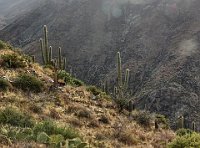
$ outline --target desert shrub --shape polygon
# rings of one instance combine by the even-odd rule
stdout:
[[[189,129],[185,129],[184,128],[180,129],[176,131],[176,135],[181,136],[187,135],[188,134],[192,134],[193,132],[193,131]]]
[[[63,70],[62,70],[58,72],[58,79],[62,79],[66,82],[64,83],[70,84],[74,83],[72,82],[72,78],[70,74]]]
[[[73,85],[77,86],[78,87],[85,85],[84,84],[81,80],[74,78],[73,78],[72,82],[73,80]]]
[[[32,137],[33,132],[31,128],[16,128],[16,135],[13,137],[9,137],[14,140],[14,139],[17,140],[24,141],[28,141],[33,140],[33,135]]]
[[[65,146],[71,148],[69,147],[82,148],[86,148],[87,147],[87,143],[83,142],[82,141],[80,138],[73,138],[75,139],[71,139],[67,140],[68,142],[67,141]]]
[[[0,41],[0,50],[3,49],[12,49],[12,46],[10,44],[6,43],[1,40]]]
[[[114,100],[119,110],[120,113],[127,105],[128,103],[128,100],[123,98],[115,98],[115,100]]]
[[[117,136],[118,140],[119,141],[127,145],[134,145],[138,143],[138,139],[136,139],[132,133],[127,130],[126,130],[122,132],[119,132]]]
[[[82,127],[83,126],[83,122],[77,119],[77,118],[73,118],[75,119],[70,120],[70,124],[71,124],[76,127]]]
[[[101,115],[100,119],[98,120],[101,122],[105,124],[109,124],[110,123],[109,118],[104,115]]]
[[[14,86],[23,90],[24,91],[30,91],[35,92],[37,93],[42,91],[43,86],[43,82],[38,79],[35,77],[31,75],[27,74],[23,74],[21,75],[15,80],[14,85]]]
[[[50,110],[50,117],[54,118],[55,119],[60,119],[61,118],[59,113],[53,108],[51,109]]]
[[[0,123],[5,124],[9,124],[13,126],[26,127],[32,127],[34,126],[34,122],[30,116],[26,114],[24,114],[12,108],[7,108],[2,111],[0,111]]]
[[[90,111],[84,108],[80,110],[76,113],[74,114],[80,118],[91,118],[92,115]]]
[[[50,137],[44,132],[40,132],[42,133],[38,133],[36,140],[37,142],[42,143],[48,143],[50,139]]]
[[[133,119],[136,120],[137,123],[145,127],[150,127],[151,122],[153,119],[152,114],[151,116],[150,112],[146,111],[138,111],[133,114]]]
[[[1,56],[2,60],[3,60],[2,65],[3,66],[7,68],[22,68],[26,66],[26,62],[25,59],[17,54],[13,53],[14,54],[6,54]]]
[[[200,145],[200,134],[193,132],[194,133],[185,134],[182,136],[176,136],[176,137],[172,142],[168,144],[168,148],[198,148]]]
[[[79,134],[71,128],[58,127],[56,124],[51,121],[45,121],[43,122],[38,124],[34,127],[33,131],[36,136],[39,133],[44,132],[48,135],[56,135],[60,134],[61,135],[66,139],[72,139],[80,136],[79,135]]]
[[[64,142],[65,141],[63,136],[59,134],[57,135],[52,135],[51,134],[49,143],[54,144],[57,146],[59,146],[59,144]]]
[[[6,80],[2,78],[0,78],[0,91],[4,91],[8,90],[11,86],[11,84]]]
[[[163,124],[164,125],[163,128],[167,128],[168,130],[169,126],[169,121],[165,116],[160,114],[156,114],[155,117],[158,123],[159,124]]]
[[[79,86],[83,86],[84,84],[82,81],[72,77],[71,75],[64,70],[60,70],[62,71],[59,71],[58,75],[58,79],[63,79],[65,83],[71,85],[79,87]]]
[[[35,104],[31,104],[31,106],[29,108],[32,112],[37,113],[39,114],[43,112],[42,107],[39,106]]]
[[[51,65],[48,64],[44,66],[44,68],[48,68],[52,70],[54,70],[54,66],[52,65]]]
[[[88,127],[93,128],[98,128],[100,125],[98,121],[99,120],[93,119],[88,125]]]
[[[0,144],[5,145],[11,145],[12,144],[10,139],[3,135],[0,135]]]
[[[94,86],[88,86],[87,89],[87,91],[91,92],[92,94],[96,96],[101,94],[103,92],[101,90]]]

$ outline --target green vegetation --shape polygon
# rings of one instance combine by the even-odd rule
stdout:
[[[35,92],[37,93],[42,91],[43,86],[43,82],[38,79],[35,77],[31,75],[27,74],[23,74],[21,75],[15,80],[14,85],[14,86],[23,90],[24,91],[30,91]]]
[[[72,129],[70,128],[59,127],[54,123],[51,121],[45,121],[43,122],[42,122],[36,125],[33,130],[36,135],[39,133],[44,132],[48,135],[56,135],[60,134],[61,135],[66,139],[72,139],[78,137],[80,137],[78,133]]]
[[[187,129],[181,129],[177,131],[177,135],[175,139],[168,145],[168,148],[198,148],[200,145],[200,134]]]
[[[12,46],[11,45],[0,40],[0,50],[3,49],[12,49]]]
[[[15,53],[11,54],[2,55],[0,58],[3,60],[2,65],[3,66],[7,68],[22,68],[26,66],[26,62],[24,57],[22,57]]]
[[[42,107],[39,106],[35,104],[32,104],[29,108],[32,112],[37,113],[39,114],[43,112]]]
[[[183,136],[188,134],[192,134],[194,132],[189,129],[185,129],[183,128],[176,131],[176,133],[177,136]]]
[[[80,87],[78,86],[83,86],[84,84],[82,81],[72,77],[71,75],[64,70],[60,70],[58,73],[58,79],[60,79],[64,80],[65,83],[70,85]]]
[[[41,143],[57,146],[59,147],[61,143],[65,143],[65,145],[71,146],[75,144],[79,144],[77,145],[83,144],[82,139],[81,141],[80,136],[74,129],[67,127],[59,127],[52,121],[46,121],[37,123],[33,121],[32,117],[26,114],[20,112],[12,108],[7,108],[1,111],[0,112],[0,124],[1,122],[0,131],[0,135],[5,136],[8,140],[10,139],[13,141],[35,141]],[[84,148],[87,144],[82,147]]]
[[[92,94],[96,96],[101,94],[103,92],[95,86],[88,86],[87,89],[87,91],[91,92]]]
[[[34,122],[29,115],[25,114],[22,113],[14,109],[10,108],[6,108],[5,110],[0,111],[0,123],[3,124],[9,124],[13,126],[24,127],[32,127],[34,126]]]
[[[151,121],[153,121],[153,118],[151,113],[147,111],[137,111],[133,113],[133,119],[139,124],[145,127],[150,127]]]
[[[2,78],[0,78],[0,91],[5,91],[12,87],[10,83],[6,80]]]
[[[156,114],[155,117],[158,124],[162,124],[163,125],[162,128],[168,129],[170,127],[169,122],[169,121],[165,116],[160,114]]]

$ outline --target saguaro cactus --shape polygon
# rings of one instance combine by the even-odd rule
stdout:
[[[31,58],[33,63],[35,63],[35,55],[32,55]]]
[[[61,47],[59,47],[58,52],[58,58],[57,60],[53,60],[53,55],[52,46],[48,46],[49,42],[48,44],[48,30],[46,25],[44,25],[43,29],[44,35],[44,39],[41,38],[40,41],[40,45],[42,56],[43,63],[46,65],[50,64],[51,65],[55,67],[56,68],[58,69],[56,70],[65,70],[66,68],[66,58],[63,58],[62,55],[61,51]]]
[[[178,124],[177,126],[180,130],[180,128],[184,128],[184,117],[182,116],[181,115],[178,119]]]
[[[196,126],[195,122],[192,122],[192,130],[195,131],[196,131]]]
[[[114,86],[114,90],[113,91],[114,97],[116,97],[118,90],[116,86]]]
[[[46,58],[46,64],[50,63],[49,62],[49,51],[48,47],[49,49],[48,42],[48,32],[47,27],[45,24],[43,30],[44,28],[44,46]]]
[[[62,58],[61,51],[61,47],[59,47],[58,52],[58,61],[59,69],[62,69]]]
[[[129,115],[130,117],[133,110],[133,101],[131,99],[128,103],[128,107]]]
[[[118,71],[118,87],[121,88],[122,86],[122,70],[121,59],[121,55],[119,51],[117,54]]]
[[[66,70],[67,61],[66,57],[64,58],[63,59],[63,70]]]
[[[130,74],[130,70],[128,69],[126,69],[125,80],[124,84],[124,88],[127,89],[129,81]]]
[[[52,63],[52,46],[50,46],[49,49],[49,63]]]
[[[128,69],[126,69],[125,78],[123,83],[122,76],[122,65],[120,52],[118,52],[117,55],[117,73],[118,71],[117,78],[118,82],[117,87],[117,92],[114,93],[117,95],[113,96],[117,98],[116,99],[117,103],[119,106],[121,112],[125,106],[128,105],[128,98],[127,100],[128,94],[127,92],[129,80],[130,74],[130,70]]]
[[[42,55],[43,64],[46,64],[46,60],[44,50],[44,45],[43,40],[44,39],[40,38],[40,47]]]

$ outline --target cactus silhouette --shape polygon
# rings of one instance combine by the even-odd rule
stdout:
[[[133,110],[133,101],[131,99],[128,103],[128,107],[129,115],[130,116]]]
[[[119,51],[117,54],[118,71],[118,87],[121,88],[122,86],[122,70],[121,59],[121,55]]]
[[[45,24],[43,30],[44,28],[44,46],[46,58],[46,64],[50,63],[49,62],[49,51],[48,47],[49,49],[48,42],[48,32],[47,27]]]
[[[181,115],[178,119],[178,124],[177,122],[178,126],[177,124],[178,129],[184,128],[184,117],[182,116]]]
[[[49,63],[53,64],[52,63],[52,46],[50,46],[49,49]]]
[[[58,48],[58,58],[57,60],[53,60],[53,53],[52,46],[48,46],[49,42],[48,41],[48,29],[46,25],[44,25],[43,29],[44,35],[44,39],[40,38],[40,47],[42,55],[42,60],[44,65],[51,65],[55,67],[55,63],[58,70],[65,70],[66,68],[66,58],[62,57],[62,54],[61,47]]]
[[[31,57],[33,63],[35,63],[35,56],[33,54]]]
[[[46,64],[46,60],[44,50],[44,45],[43,40],[44,39],[40,38],[40,47],[42,55],[43,64]]]
[[[58,61],[59,69],[62,69],[62,60],[61,47],[59,47],[58,52]]]
[[[63,60],[63,70],[66,70],[67,61],[66,56]]]
[[[195,122],[192,122],[192,130],[195,131],[196,131],[196,126]]]
[[[121,56],[120,52],[117,52],[117,86],[118,87],[114,88],[114,95],[115,93],[114,97],[116,98],[117,103],[119,107],[119,111],[121,112],[124,108],[124,107],[128,105],[129,101],[128,103],[128,92],[127,92],[129,81],[130,74],[130,70],[128,69],[126,69],[124,82],[123,83],[122,76],[122,67]]]

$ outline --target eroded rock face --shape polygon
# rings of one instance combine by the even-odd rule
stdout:
[[[42,35],[42,27],[44,24],[48,25],[50,42],[53,47],[55,57],[58,46],[62,46],[64,54],[68,59],[69,68],[72,67],[73,73],[78,77],[89,83],[98,84],[105,79],[109,79],[111,84],[114,84],[116,79],[116,52],[120,51],[122,55],[123,69],[127,68],[131,69],[130,89],[134,98],[140,98],[137,100],[139,108],[144,108],[145,104],[149,110],[158,112],[166,115],[175,120],[180,115],[184,115],[189,121],[193,120],[199,123],[200,119],[196,113],[198,109],[200,81],[199,77],[200,71],[199,57],[200,17],[199,9],[200,3],[198,0],[167,0],[169,1],[161,0],[87,0],[49,0],[32,9],[11,23],[0,32],[0,37],[22,47],[27,53],[37,55],[39,61],[40,56],[38,40]],[[111,91],[113,86],[111,85]]]

